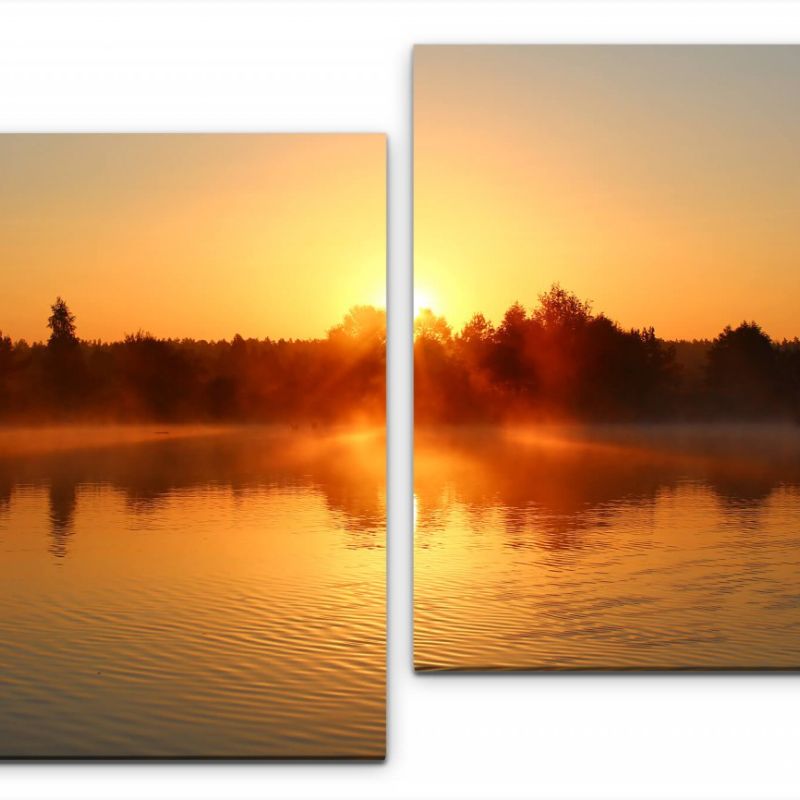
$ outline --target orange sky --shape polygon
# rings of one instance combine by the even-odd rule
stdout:
[[[0,135],[0,330],[15,339],[46,340],[46,320],[55,295],[63,295],[76,316],[81,338],[118,339],[141,328],[161,337],[230,338],[237,332],[246,337],[320,337],[355,304],[385,305],[386,139],[381,135],[314,134],[310,135]]]
[[[651,325],[664,337],[714,337],[725,325],[755,318],[774,338],[800,336],[797,307],[800,285],[800,47],[512,46],[417,46],[414,52],[415,307],[430,306],[459,327],[479,309],[496,322],[515,299],[530,308],[543,290],[556,280],[628,327]]]

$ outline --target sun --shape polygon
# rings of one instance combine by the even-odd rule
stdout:
[[[414,318],[416,319],[420,314],[423,309],[429,309],[435,312],[435,302],[432,294],[427,290],[414,286],[413,304]]]

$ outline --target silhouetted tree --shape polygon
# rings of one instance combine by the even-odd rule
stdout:
[[[780,385],[781,399],[787,415],[800,423],[800,340],[796,337],[791,340],[785,340],[776,346],[778,369],[780,377]]]
[[[449,343],[452,338],[452,331],[445,318],[434,314],[430,309],[422,309],[414,323],[414,334],[416,339],[431,342],[436,342],[443,345]]]
[[[492,369],[496,380],[512,393],[517,393],[525,389],[531,389],[536,381],[535,373],[526,357],[530,354],[530,322],[524,307],[516,301],[505,313],[494,335],[494,350],[491,361]]]
[[[423,309],[414,323],[415,340],[414,349],[415,388],[414,398],[416,419],[421,421],[444,420],[455,422],[462,421],[467,414],[468,402],[468,375],[453,356],[454,342],[451,329],[444,317],[435,315],[430,309]]]
[[[473,392],[487,391],[491,381],[492,355],[496,336],[496,331],[493,325],[481,314],[475,314],[466,324],[455,340],[456,355],[469,376]]]
[[[76,334],[75,316],[69,309],[65,301],[59,296],[51,307],[51,314],[46,323],[51,332],[47,345],[47,382],[54,413],[58,416],[71,416],[80,404],[83,396],[87,390],[85,364],[82,356],[80,342]]]
[[[59,295],[51,308],[51,315],[48,319],[47,326],[51,331],[48,346],[53,347],[74,346],[78,344],[76,333],[76,317],[69,309],[65,301]]]
[[[549,290],[539,296],[539,305],[532,315],[534,321],[539,322],[545,329],[562,331],[567,330],[575,330],[583,328],[592,320],[591,301],[582,301],[574,294],[562,288],[559,283],[554,283]]]
[[[351,342],[370,345],[385,346],[386,338],[386,315],[384,310],[362,305],[351,308],[346,315],[342,323],[329,330],[329,338],[334,339],[339,336],[345,337]]]
[[[708,380],[711,393],[716,403],[716,411],[728,416],[761,417],[774,415],[779,409],[779,379],[777,365],[776,351],[771,340],[755,322],[742,322],[735,330],[728,325],[713,342],[708,354]]]
[[[12,372],[14,361],[14,348],[12,340],[9,336],[4,336],[0,330],[0,415],[8,411],[11,403],[11,388]]]

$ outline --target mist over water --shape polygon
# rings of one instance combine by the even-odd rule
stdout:
[[[800,432],[796,426],[654,425],[562,428],[455,428],[417,431],[415,454],[415,664],[418,669],[800,668]]]
[[[316,435],[259,428],[153,428],[70,429],[0,436],[0,756],[140,756],[383,757],[385,736],[385,499],[383,437],[366,432]]]

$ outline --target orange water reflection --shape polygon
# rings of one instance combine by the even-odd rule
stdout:
[[[310,435],[257,429],[194,431],[187,435],[102,437],[54,449],[37,446],[0,458],[0,650],[4,686],[0,698],[0,754],[7,755],[382,757],[384,749],[385,702],[385,535],[384,445],[382,436]]]
[[[709,428],[668,426],[651,428],[621,427],[512,432],[498,429],[419,431],[416,448],[415,619],[415,664],[420,669],[661,668],[800,667],[800,432],[793,428]]]

